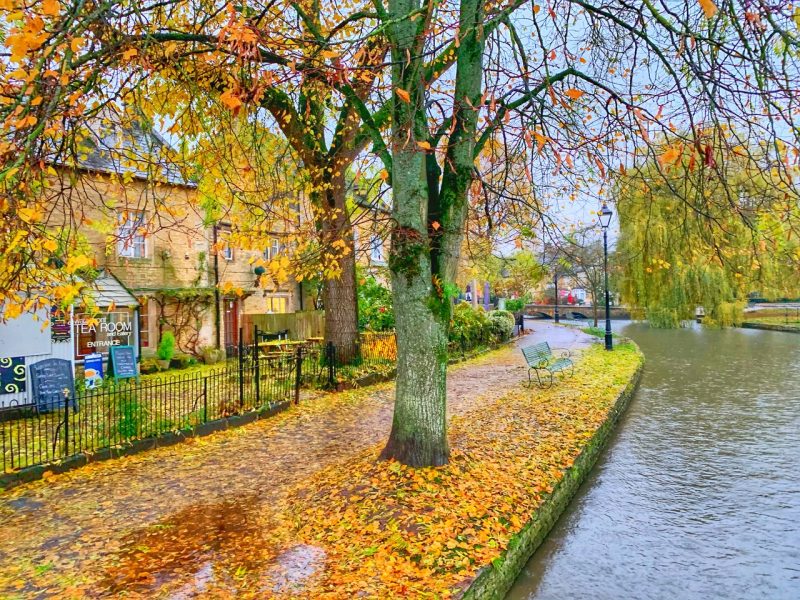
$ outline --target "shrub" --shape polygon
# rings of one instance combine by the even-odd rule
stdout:
[[[461,345],[462,349],[472,348],[480,344],[489,342],[491,338],[491,325],[487,314],[481,306],[474,310],[469,303],[463,302],[455,306],[451,323],[450,336],[450,341]]]
[[[496,341],[506,341],[512,337],[515,325],[515,320],[514,316],[511,312],[503,310],[496,310],[488,313],[491,331]]]
[[[170,331],[163,332],[163,334],[159,343],[157,351],[157,355],[160,360],[168,361],[172,359],[175,353],[176,340],[174,334]]]
[[[140,370],[141,374],[150,374],[158,372],[162,369],[158,361],[154,358],[150,357],[151,358],[143,358],[140,364]]]
[[[524,309],[525,305],[531,302],[530,296],[526,295],[522,297],[514,299],[507,299],[505,303],[505,310],[513,312],[519,311]]]
[[[190,355],[182,353],[175,353],[170,363],[170,368],[184,369],[197,364],[197,359]]]
[[[359,330],[384,331],[394,329],[395,321],[392,305],[391,291],[372,276],[369,275],[363,278],[359,278],[360,284],[358,288],[359,312]]]

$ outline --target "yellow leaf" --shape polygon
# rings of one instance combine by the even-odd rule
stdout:
[[[389,180],[389,174],[387,170],[386,169],[382,169],[380,172],[380,177],[384,182]]]
[[[51,239],[49,239],[44,242],[43,246],[45,250],[49,252],[53,252],[57,249],[58,245],[56,241]]]
[[[395,92],[398,97],[403,101],[407,103],[410,103],[410,93],[405,90],[400,88],[396,88]]]
[[[424,140],[422,141],[417,141],[416,143],[418,147],[427,151],[430,151],[432,148],[429,142]]]
[[[70,46],[73,52],[78,52],[78,51],[81,47],[82,46],[84,41],[85,41],[83,37],[76,37],[71,40]]]
[[[60,7],[58,0],[43,0],[41,5],[43,14],[50,16],[54,16],[58,15]]]
[[[133,48],[126,50],[123,54],[123,59],[128,60],[133,57],[137,55],[138,55],[138,50],[134,48]]]
[[[574,88],[573,88],[566,90],[565,94],[572,100],[576,100],[583,96],[585,92],[582,91]]]
[[[220,97],[220,99],[226,107],[227,107],[231,110],[235,110],[242,105],[242,101],[233,93],[233,90],[226,90]]]
[[[713,0],[697,0],[703,10],[705,14],[706,18],[710,19],[716,14],[717,10],[717,6]]]

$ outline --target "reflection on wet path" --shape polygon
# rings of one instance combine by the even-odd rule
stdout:
[[[639,392],[598,466],[510,593],[508,599],[755,599],[800,599],[800,375],[800,342],[796,335],[746,330],[711,331],[698,329],[671,331],[652,330],[642,325],[629,325],[624,332],[638,343],[648,359]]]
[[[274,591],[285,592],[314,574],[326,558],[316,546],[275,547],[269,540],[288,490],[324,467],[346,460],[385,439],[392,421],[392,384],[319,398],[275,417],[220,434],[118,460],[100,463],[0,494],[0,597],[109,597],[125,592],[125,597],[147,598],[230,597],[263,597]],[[523,380],[525,371],[518,348],[510,347],[450,369],[448,380],[449,413],[461,413],[500,396]]]

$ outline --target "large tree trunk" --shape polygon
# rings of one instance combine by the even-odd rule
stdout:
[[[419,26],[408,16],[419,9],[419,0],[389,0],[389,14],[396,21],[392,29],[392,82],[394,89],[407,91],[406,97],[393,98],[392,174],[394,226],[389,264],[392,275],[393,298],[398,340],[398,370],[392,431],[382,457],[395,459],[412,466],[438,466],[446,463],[449,457],[446,416],[446,372],[448,332],[451,308],[445,289],[454,276],[459,255],[474,160],[473,154],[477,111],[475,107],[480,105],[483,43],[481,0],[462,0],[459,26],[461,43],[457,65],[452,129],[450,133],[443,174],[434,152],[424,150],[430,143],[425,105],[425,87],[422,75],[423,46]]]
[[[326,217],[317,221],[323,248],[337,248],[336,242],[343,242],[344,246],[337,260],[337,276],[326,279],[323,285],[323,301],[325,312],[325,341],[335,345],[341,358],[346,359],[356,354],[359,337],[358,330],[358,310],[355,249],[353,230],[346,204],[346,184],[342,170],[338,176],[326,178],[314,184],[321,191],[312,198],[318,209],[328,211]]]
[[[437,466],[447,463],[449,454],[447,439],[446,410],[447,322],[431,308],[436,305],[432,298],[429,264],[426,257],[420,257],[421,268],[419,275],[393,274],[392,282],[398,349],[397,377],[394,414],[391,434],[382,456],[395,459],[412,466]]]

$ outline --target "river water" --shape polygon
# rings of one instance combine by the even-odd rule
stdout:
[[[508,596],[508,600],[639,599],[800,599],[800,334],[733,329],[718,331],[701,329],[657,330],[631,323],[622,332],[637,341],[648,361],[637,393],[598,464],[542,547],[536,552]]]

